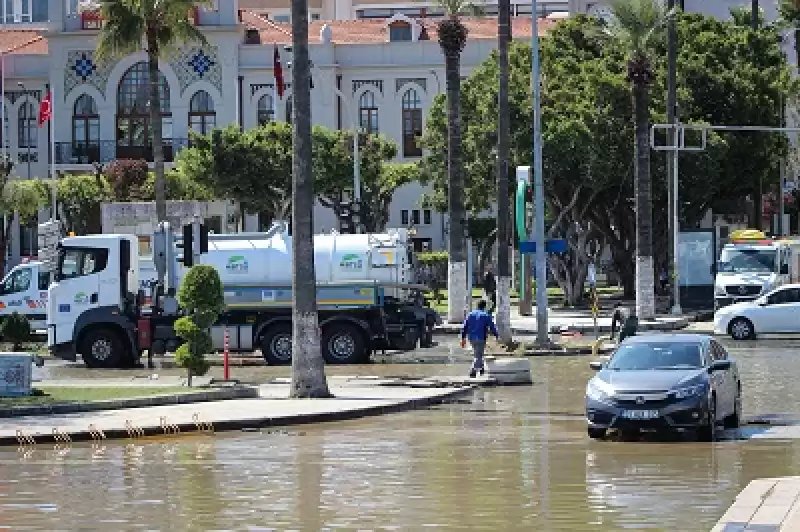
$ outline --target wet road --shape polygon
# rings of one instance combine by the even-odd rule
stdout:
[[[103,450],[77,445],[59,452],[41,447],[28,456],[11,449],[0,449],[0,526],[16,530],[424,530],[475,530],[600,531],[630,529],[708,531],[740,491],[753,478],[800,474],[800,441],[727,441],[718,443],[589,441],[581,416],[584,384],[591,373],[585,357],[532,358],[537,384],[531,387],[478,391],[470,400],[421,411],[273,433],[243,433],[155,440],[134,445],[108,444]],[[800,366],[795,360],[797,345],[769,341],[730,349],[740,364],[745,394],[745,414],[800,413],[796,390]],[[453,374],[460,366],[374,364],[370,366],[330,368],[330,374]],[[288,374],[286,368],[236,368],[256,379]]]

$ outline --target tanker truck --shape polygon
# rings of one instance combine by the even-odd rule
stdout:
[[[225,308],[217,323],[211,327],[214,349],[220,351],[227,331],[230,352],[251,352],[259,348],[267,364],[287,364],[291,362],[292,239],[283,224],[274,225],[268,232],[231,235],[206,235],[198,222],[184,227],[183,238],[173,234],[168,224],[163,222],[153,236],[155,265],[165,282],[154,284],[150,297],[138,288],[140,268],[135,235],[89,235],[61,239],[55,280],[49,287],[47,314],[48,349],[55,357],[75,361],[79,353],[87,367],[118,368],[137,364],[145,352],[153,356],[173,352],[182,342],[174,332],[173,323],[184,314],[174,295],[190,264],[210,264],[218,270],[223,284]],[[395,230],[379,235],[316,235],[314,241],[321,348],[327,364],[364,363],[374,351],[430,346],[438,314],[424,306],[423,285],[414,284],[408,236],[404,230]]]

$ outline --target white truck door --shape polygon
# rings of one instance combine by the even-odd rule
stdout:
[[[72,341],[73,329],[77,317],[90,309],[109,304],[108,299],[112,299],[114,303],[119,301],[119,284],[112,289],[104,286],[101,291],[100,274],[107,268],[109,256],[109,250],[105,248],[64,247],[59,282],[69,280],[70,290],[61,297],[54,297],[50,304],[55,306],[51,314],[54,318],[56,329],[55,343]]]

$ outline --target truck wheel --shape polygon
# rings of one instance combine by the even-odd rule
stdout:
[[[269,328],[262,338],[261,345],[262,356],[269,365],[287,365],[291,363],[292,347],[292,329],[290,324],[279,324]]]
[[[89,368],[120,368],[122,360],[126,358],[126,349],[118,334],[114,331],[102,328],[91,330],[85,334],[81,342],[80,351],[85,365]]]
[[[339,323],[327,326],[323,331],[322,338],[322,351],[325,361],[330,364],[350,364],[361,363],[366,357],[365,344],[365,340],[362,333],[359,329],[352,325]]]

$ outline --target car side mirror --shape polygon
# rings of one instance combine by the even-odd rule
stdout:
[[[592,370],[598,371],[602,370],[605,364],[605,361],[592,361],[588,364]]]
[[[731,365],[731,360],[717,360],[712,363],[709,368],[707,372],[712,373],[718,371],[722,371],[730,369]]]
[[[767,306],[769,303],[767,298],[765,297],[763,297],[756,300],[756,304],[760,306]]]

